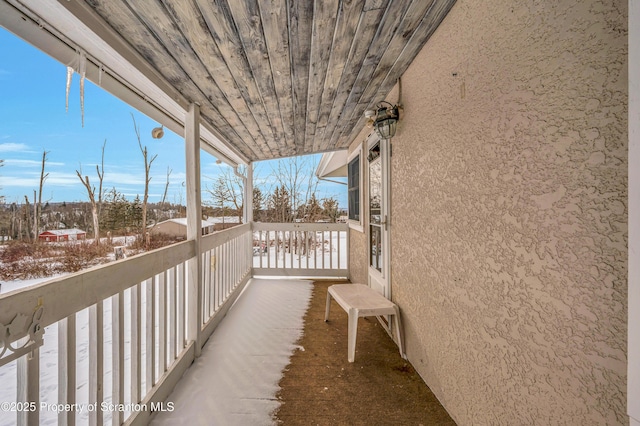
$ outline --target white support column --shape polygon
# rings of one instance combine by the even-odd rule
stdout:
[[[247,174],[245,182],[245,199],[243,215],[243,223],[249,223],[254,220],[253,215],[253,167],[251,161],[247,166]]]
[[[630,417],[630,426],[640,426],[640,170],[638,166],[640,162],[640,2],[633,0],[629,0],[629,19],[628,23],[629,31],[628,43],[629,61],[629,124],[629,153],[628,157],[629,173],[629,208],[628,215],[629,237],[628,260],[628,370],[627,411]]]
[[[186,163],[187,216],[187,239],[195,241],[196,256],[188,261],[187,282],[188,311],[187,340],[195,341],[195,354],[199,357],[201,350],[201,342],[202,294],[201,277],[202,266],[200,253],[201,229],[201,221],[202,217],[201,208],[200,153],[200,135],[199,131],[200,121],[200,108],[198,104],[191,104],[188,112],[185,129]]]

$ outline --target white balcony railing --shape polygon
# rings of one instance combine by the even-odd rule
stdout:
[[[199,250],[200,283],[190,283],[188,271],[196,258],[196,242],[188,241],[4,294],[0,295],[0,405],[0,425],[53,423],[73,425],[77,422],[94,424],[146,424],[154,410],[163,409],[162,404],[200,349],[195,342],[205,342],[252,275],[346,276],[348,272],[347,258],[348,234],[346,225],[316,224],[247,224],[202,237]],[[197,331],[189,330],[192,323],[197,325]]]
[[[253,253],[253,265],[254,275],[260,276],[267,275],[308,277],[348,277],[348,256],[349,236],[347,224],[317,223],[253,223],[254,242]]]

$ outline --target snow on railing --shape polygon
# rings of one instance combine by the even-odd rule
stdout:
[[[253,223],[253,267],[254,275],[313,277],[348,277],[348,225],[339,223]]]
[[[0,296],[0,425],[52,423],[67,424],[83,423],[98,424],[146,423],[153,411],[173,409],[163,403],[183,373],[193,361],[197,351],[193,340],[189,340],[189,317],[200,308],[202,315],[197,332],[202,334],[198,342],[204,342],[251,276],[251,232],[248,224],[204,237],[201,241],[202,277],[196,300],[189,292],[188,262],[196,257],[195,241],[188,241],[11,292]],[[189,300],[195,300],[198,306],[189,306]],[[39,340],[44,327],[44,344]]]

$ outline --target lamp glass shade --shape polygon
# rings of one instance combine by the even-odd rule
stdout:
[[[381,120],[376,121],[375,126],[376,131],[379,137],[383,139],[390,139],[395,135],[396,131],[397,119],[394,117],[389,117]]]

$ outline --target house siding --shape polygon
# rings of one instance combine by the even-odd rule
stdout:
[[[392,190],[392,295],[402,310],[408,358],[459,425],[482,424],[628,424],[626,413],[627,261],[627,1],[471,1],[459,0],[402,78],[402,115],[391,158]],[[351,250],[366,249],[352,231]],[[352,251],[351,265],[360,254]],[[396,90],[387,98],[395,102]]]
[[[186,237],[187,229],[186,231],[186,226],[175,222],[169,221],[166,221],[158,224],[149,230],[152,233],[160,233],[165,234],[176,237]]]

